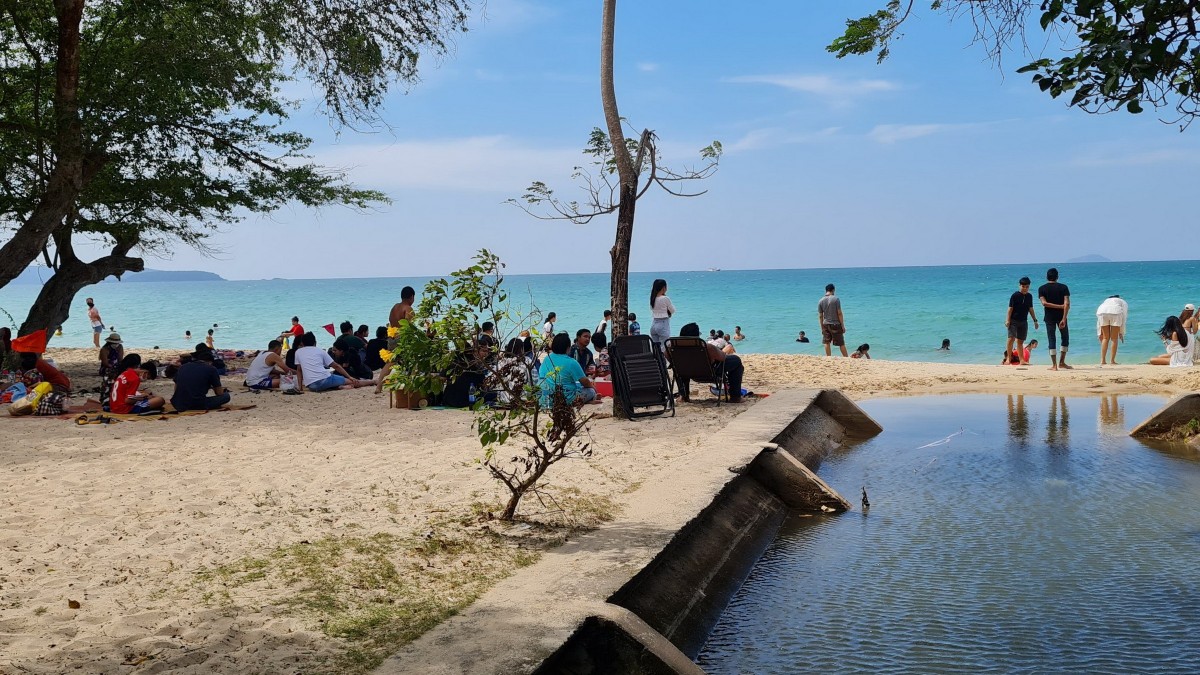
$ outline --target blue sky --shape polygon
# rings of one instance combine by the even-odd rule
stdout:
[[[911,22],[889,61],[879,66],[871,56],[838,60],[824,50],[848,19],[874,11],[883,1],[726,3],[723,1],[622,2],[618,8],[615,79],[620,110],[633,127],[656,130],[668,166],[693,162],[702,146],[719,139],[727,150],[705,196],[686,200],[651,191],[638,205],[631,265],[637,271],[1007,263],[1062,260],[1093,253],[1124,261],[1195,257],[1171,245],[1177,229],[1191,242],[1198,133],[1162,123],[1154,112],[1097,116],[1071,109],[1041,93],[1015,70],[1027,60],[1014,53],[998,69],[971,40],[971,24],[924,12]],[[292,123],[316,139],[314,154],[322,163],[346,169],[360,185],[386,191],[394,203],[364,215],[341,208],[285,210],[218,232],[209,243],[221,251],[214,260],[185,249],[147,266],[165,269],[206,269],[234,279],[432,275],[460,268],[483,246],[500,254],[514,274],[607,271],[616,217],[602,217],[584,226],[535,220],[503,200],[519,196],[532,180],[544,180],[564,195],[571,193],[570,172],[592,127],[603,126],[598,80],[600,1],[490,0],[445,58],[425,61],[420,82],[391,96],[382,115],[391,129],[367,134],[335,130],[309,106],[296,113]],[[1037,34],[1032,47],[1046,48]]]

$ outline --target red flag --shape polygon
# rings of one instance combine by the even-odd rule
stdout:
[[[335,326],[333,323],[324,325],[324,328],[329,332],[331,336],[336,336]]]
[[[45,352],[48,339],[46,330],[42,329],[30,334],[13,339],[11,343],[13,351],[20,352],[35,353],[40,354]]]

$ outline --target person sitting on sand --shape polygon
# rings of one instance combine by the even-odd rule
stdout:
[[[572,342],[566,333],[555,334],[551,341],[551,351],[543,361],[540,369],[541,387],[540,405],[545,409],[552,407],[555,391],[559,390],[568,404],[584,404],[600,400],[591,379],[587,377],[577,360],[568,355]]]
[[[730,402],[741,402],[741,386],[744,373],[744,366],[740,358],[733,354],[727,354],[710,342],[705,342],[710,364],[715,365],[723,362],[726,382],[730,393]],[[680,331],[680,337],[700,337],[700,330],[699,325],[693,322],[684,325]],[[678,381],[679,391],[683,401],[690,401],[690,380],[681,378]]]
[[[213,366],[214,357],[211,350],[198,349],[189,361],[180,365],[174,376],[175,388],[170,401],[173,407],[180,412],[191,410],[213,410],[229,402],[232,397],[222,384],[217,369]],[[207,395],[211,388],[213,396]]]
[[[869,353],[870,345],[865,343],[859,346],[854,353],[849,356],[852,358],[859,359],[863,358],[868,359],[872,359]]]
[[[365,350],[364,364],[373,371],[381,370],[385,365],[380,355],[380,351],[388,349],[389,343],[386,326],[379,326],[376,330],[376,337],[367,342]]]
[[[339,364],[335,362],[325,351],[318,348],[315,334],[308,332],[301,337],[303,346],[298,349],[295,359],[299,387],[315,392],[337,389],[351,389],[375,384],[374,380],[363,380],[353,377]],[[336,372],[330,374],[329,368]]]
[[[19,360],[17,354],[12,347],[11,330],[8,326],[0,327],[0,370],[7,371],[12,371],[16,370]]]
[[[596,366],[594,355],[589,346],[591,339],[591,332],[587,328],[577,330],[575,342],[571,346],[568,352],[569,356],[577,361],[583,371],[590,376],[594,375]]]
[[[1031,357],[1035,354],[1038,343],[1038,339],[1033,339],[1024,346],[1023,355],[1017,352],[1015,348],[1008,356],[1007,365],[1029,365]]]
[[[261,352],[251,361],[243,384],[252,389],[280,389],[282,375],[292,373],[293,369],[287,366],[282,354],[282,342],[278,340],[271,340],[268,344],[267,350]]]
[[[109,396],[114,381],[123,370],[120,365],[124,355],[123,344],[119,333],[112,332],[106,339],[99,353],[99,373],[101,380],[100,400],[102,405],[109,404]]]
[[[341,334],[335,341],[330,355],[353,376],[360,379],[370,379],[374,376],[372,370],[364,362],[363,353],[366,346],[365,342],[353,334],[353,323],[344,320],[340,325]]]
[[[156,365],[153,361],[143,364],[139,354],[132,353],[125,356],[121,363],[122,373],[115,379],[110,395],[109,411],[118,414],[141,414],[162,409],[166,402],[164,398],[139,391],[142,379],[155,379],[157,375]]]
[[[524,339],[519,338],[511,338],[504,351],[500,354],[485,381],[485,389],[496,391],[496,401],[503,405],[510,405],[517,396],[523,399],[522,390],[533,381],[530,363],[526,358]]]
[[[70,395],[72,386],[69,377],[64,373],[46,361],[37,353],[22,352],[18,354],[18,366],[21,372],[21,380],[26,386],[28,390],[40,382],[46,382],[51,384],[54,392],[66,396]]]
[[[1171,367],[1190,367],[1192,364],[1187,347],[1191,341],[1188,334],[1179,318],[1173,315],[1166,318],[1164,325],[1156,332],[1164,342],[1167,354],[1152,358],[1149,363],[1153,365],[1167,365]]]

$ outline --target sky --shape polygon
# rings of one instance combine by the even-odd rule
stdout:
[[[717,173],[703,184],[704,196],[681,199],[653,189],[638,202],[631,259],[634,271],[1057,262],[1092,253],[1123,261],[1196,257],[1171,245],[1196,225],[1194,198],[1200,128],[1182,133],[1156,113],[1089,115],[1041,93],[1018,68],[1029,58],[1010,52],[999,67],[976,45],[970,23],[930,12],[926,1],[883,65],[872,56],[836,58],[824,49],[850,19],[881,8],[883,0],[720,2],[708,0],[621,2],[617,11],[615,79],[619,107],[634,135],[644,127],[656,131],[667,166],[696,165],[700,148],[718,139],[726,148]],[[356,184],[388,193],[393,203],[363,214],[337,206],[315,211],[296,206],[224,228],[208,241],[219,252],[212,258],[184,248],[168,259],[147,258],[148,268],[210,270],[230,279],[413,276],[439,275],[467,265],[473,252],[485,247],[501,255],[510,274],[608,271],[616,216],[599,217],[585,225],[539,220],[504,202],[540,179],[566,197],[578,193],[569,178],[592,127],[604,127],[599,90],[600,0],[489,0],[445,57],[424,60],[420,82],[393,92],[380,115],[388,127],[368,133],[334,129],[311,101],[295,113],[290,124],[313,138],[316,161],[347,171]],[[1035,31],[1030,48],[1050,56],[1056,48]],[[312,98],[308,86],[297,83],[286,94]]]

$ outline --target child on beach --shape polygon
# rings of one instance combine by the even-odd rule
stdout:
[[[628,317],[629,321],[629,335],[641,335],[641,330],[640,325],[637,320],[636,313],[629,313]]]
[[[850,358],[860,359],[861,358],[871,359],[869,352],[869,344],[865,343],[860,345],[854,353],[850,355]]]
[[[209,329],[206,336],[205,341],[206,346],[211,350],[215,349],[214,348],[214,329]]]

